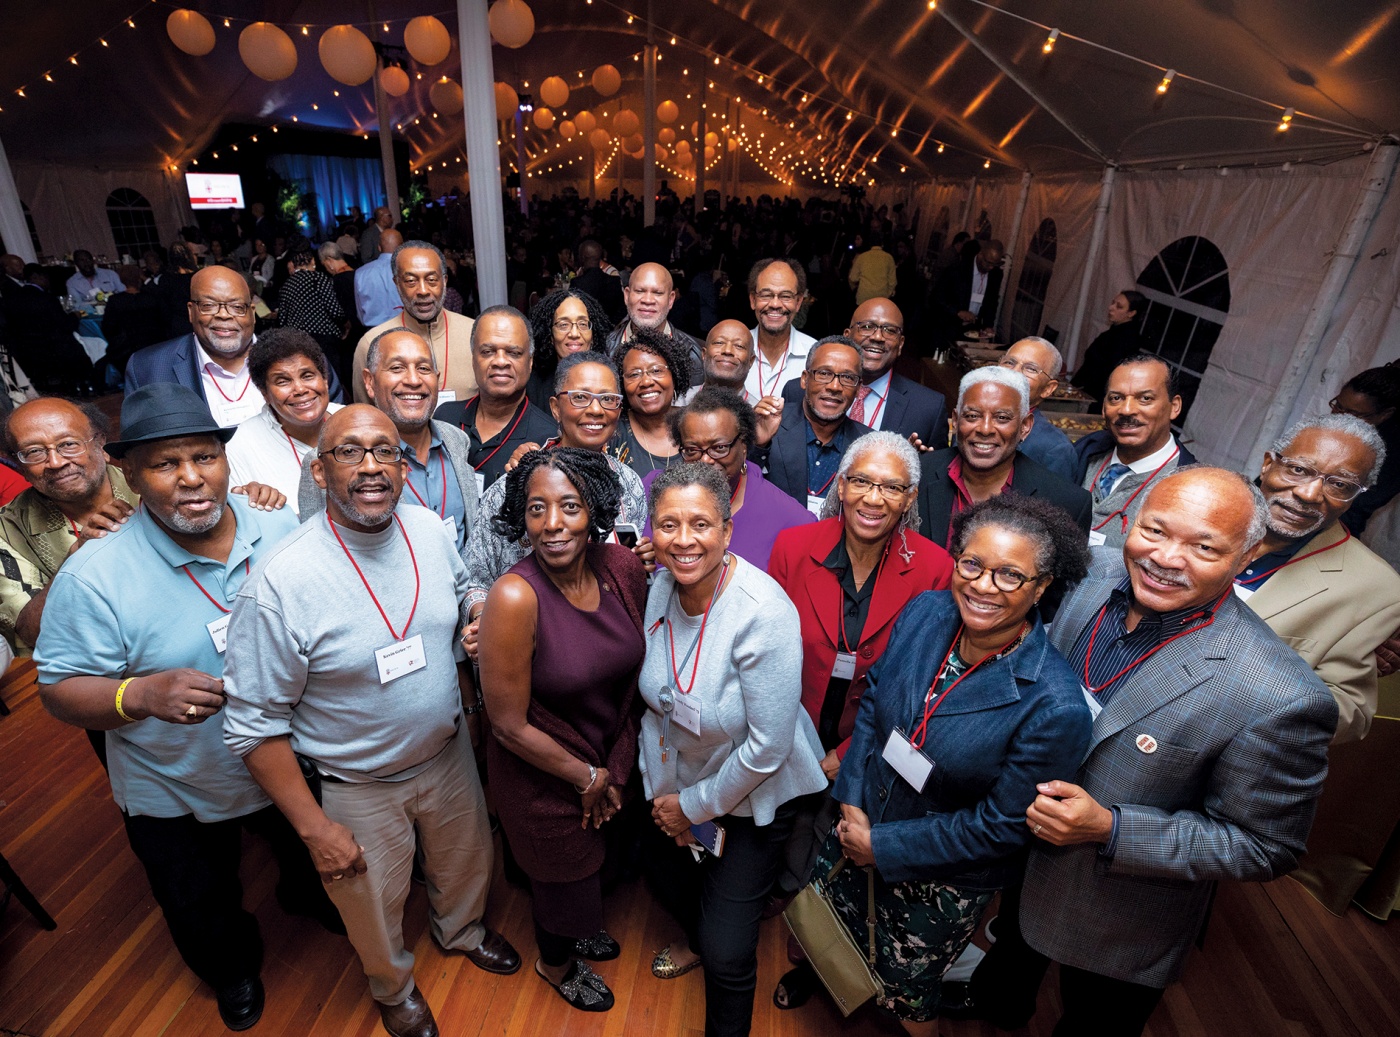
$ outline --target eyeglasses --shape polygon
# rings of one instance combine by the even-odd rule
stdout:
[[[867,496],[872,488],[877,489],[886,500],[897,501],[908,493],[911,487],[907,484],[895,482],[883,483],[877,482],[861,475],[843,475],[846,485],[862,497]]]
[[[763,303],[770,303],[776,301],[786,304],[790,304],[796,301],[799,297],[797,293],[789,291],[776,292],[766,289],[755,293],[756,298]]]
[[[97,437],[93,436],[86,440],[78,440],[72,439],[64,440],[53,446],[35,445],[18,450],[15,455],[22,464],[31,465],[43,463],[48,459],[51,453],[56,453],[60,458],[75,459],[86,454],[87,445]]]
[[[222,302],[210,300],[200,300],[195,304],[198,313],[204,316],[212,316],[223,310],[230,316],[237,318],[246,316],[251,308],[250,304],[240,301]]]
[[[1373,411],[1367,412],[1360,411],[1346,407],[1339,403],[1339,397],[1334,397],[1329,402],[1329,408],[1333,414],[1343,414],[1359,418],[1368,422],[1375,417],[1377,412]]]
[[[992,581],[996,588],[1008,593],[1017,591],[1026,583],[1039,579],[1042,574],[1025,574],[1013,568],[1001,567],[990,569],[971,556],[963,556],[956,561],[956,568],[958,575],[969,583],[973,583],[980,579],[983,573],[990,571],[992,575]]]
[[[896,325],[869,320],[856,322],[852,325],[852,329],[859,331],[867,335],[872,335],[878,331],[883,333],[886,338],[894,338],[902,336],[904,329]]]
[[[556,319],[552,325],[554,330],[562,334],[566,334],[572,329],[576,329],[581,332],[592,330],[590,318],[584,317],[572,320],[565,318]]]
[[[663,365],[655,365],[642,369],[634,369],[623,373],[623,383],[634,383],[639,381],[645,376],[653,380],[658,380],[669,373],[668,368]]]
[[[860,377],[858,373],[845,371],[841,372],[835,372],[828,368],[819,368],[807,371],[808,376],[814,384],[819,386],[828,384],[835,378],[843,388],[857,388],[860,384]]]
[[[740,437],[736,437],[728,442],[715,443],[707,447],[688,445],[681,446],[680,451],[683,460],[689,462],[699,461],[702,456],[707,456],[716,461],[723,461],[728,457]]]
[[[569,404],[576,409],[583,410],[589,407],[595,399],[604,410],[613,411],[619,410],[623,401],[623,395],[616,393],[593,393],[585,391],[571,391],[556,394],[556,398],[566,399]]]
[[[1028,379],[1041,375],[1048,376],[1048,372],[1032,362],[1022,362],[1008,356],[1000,361],[999,366],[1010,370],[1022,372]]]
[[[402,459],[402,450],[399,446],[384,444],[369,448],[356,444],[338,444],[330,450],[318,452],[318,457],[330,456],[339,463],[347,465],[360,465],[367,453],[371,453],[376,461],[385,465],[397,463]]]
[[[444,282],[440,274],[431,274],[420,277],[410,274],[400,276],[396,279],[401,286],[410,291],[414,291],[421,285],[431,289],[436,289]]]
[[[1324,494],[1337,502],[1349,502],[1365,491],[1366,487],[1354,481],[1331,475],[1322,474],[1308,464],[1281,456],[1274,462],[1279,466],[1281,478],[1290,485],[1308,485],[1317,480],[1322,480]]]

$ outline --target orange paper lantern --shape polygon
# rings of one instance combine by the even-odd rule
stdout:
[[[605,64],[598,67],[593,74],[592,84],[596,92],[606,98],[616,93],[621,85],[621,77],[617,68],[610,64]]]
[[[532,120],[535,126],[540,129],[546,131],[552,128],[555,122],[555,117],[552,111],[546,107],[537,108],[533,113]]]
[[[575,117],[574,121],[579,131],[584,134],[588,134],[597,127],[597,119],[587,110],[581,110]]]
[[[573,121],[565,119],[558,124],[559,134],[566,140],[570,140],[577,134],[578,130],[576,125]]]
[[[496,82],[494,88],[497,120],[504,120],[512,119],[519,105],[518,93],[509,85],[501,82]]]
[[[447,58],[451,50],[451,38],[444,24],[438,18],[429,15],[412,18],[405,27],[404,36],[404,45],[414,60],[425,66],[432,66],[440,63]]]
[[[515,49],[525,46],[532,38],[535,26],[533,13],[528,5],[521,0],[498,0],[490,8],[488,14],[488,23],[491,36],[498,43],[508,48]]]
[[[596,128],[589,133],[589,141],[595,150],[603,150],[611,141],[611,136],[606,129]]]
[[[552,76],[547,78],[541,83],[540,96],[544,104],[556,108],[562,108],[567,102],[570,93],[569,88],[565,80],[557,76]]]
[[[668,145],[674,143],[676,139],[676,135],[673,129],[667,127],[662,129],[658,132],[657,139],[660,144]]]
[[[171,41],[182,51],[193,56],[202,56],[211,52],[216,43],[215,33],[211,24],[203,15],[196,11],[181,9],[172,12],[167,19],[166,28]]]
[[[318,46],[319,57],[324,68],[333,79],[348,86],[358,86],[368,81],[375,73],[377,61],[373,44],[365,34],[353,26],[347,24],[334,26],[321,35]]]
[[[462,110],[464,103],[462,88],[459,84],[445,76],[433,84],[429,92],[429,98],[433,106],[441,115],[454,115]]]
[[[660,103],[657,108],[657,116],[660,121],[667,124],[675,122],[679,116],[679,106],[673,101],[668,99]]]
[[[393,97],[403,97],[411,87],[411,82],[406,72],[400,66],[387,66],[379,73],[379,81],[386,94]]]
[[[629,136],[637,131],[641,125],[637,114],[629,109],[621,109],[613,118],[612,126],[615,133],[620,136]]]
[[[297,53],[295,45],[290,36],[279,27],[269,22],[255,22],[244,28],[239,37],[239,50],[240,56],[248,69],[261,79],[271,82],[286,79],[295,72],[297,65]]]

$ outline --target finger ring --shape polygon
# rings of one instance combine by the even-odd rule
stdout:
[[[1038,823],[1033,823],[1033,833],[1038,836],[1042,830],[1042,825]]]
[[[198,708],[195,704],[191,704],[185,714],[190,717],[196,717]]]

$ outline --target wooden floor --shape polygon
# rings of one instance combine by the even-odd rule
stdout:
[[[0,849],[60,924],[56,933],[44,932],[17,903],[0,920],[0,1035],[108,1037],[163,1034],[184,1037],[223,1033],[212,993],[183,967],[128,845],[102,772],[81,732],[53,721],[38,702],[30,670],[21,668],[0,689],[14,713],[0,721]],[[1305,1035],[1392,1037],[1400,1032],[1400,922],[1383,926],[1354,911],[1338,920],[1287,879],[1265,886],[1227,886],[1219,898],[1205,951],[1194,957],[1183,981],[1170,990],[1147,1031],[1155,1037],[1271,1037]],[[666,983],[649,975],[650,955],[672,935],[665,916],[641,887],[613,896],[607,906],[609,929],[624,947],[622,958],[598,967],[617,995],[617,1007],[600,1017],[573,1011],[527,968],[513,977],[494,977],[436,949],[427,935],[423,894],[417,887],[407,906],[407,935],[417,954],[416,974],[446,1037],[481,1035],[698,1035],[703,1032],[703,986],[700,972]],[[367,1037],[384,1033],[349,943],[304,920],[285,917],[272,897],[276,871],[265,845],[249,839],[243,872],[248,905],[258,916],[267,948],[264,976],[268,1004],[257,1037]],[[868,1035],[901,1033],[866,1010],[844,1023],[820,995],[799,1011],[778,1012],[768,997],[786,966],[783,923],[774,919],[763,927],[755,1037],[806,1034]],[[488,920],[534,960],[528,898],[501,879],[499,867]],[[1029,1035],[1049,1035],[1057,1003],[1052,983],[1047,983]],[[944,1022],[945,1037],[991,1036],[995,1031],[981,1024]]]

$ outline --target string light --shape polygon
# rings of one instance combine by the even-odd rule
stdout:
[[[1053,50],[1056,42],[1060,35],[1060,30],[1054,27],[1051,31],[1042,47],[1043,53],[1050,54]]]
[[[986,159],[983,164],[983,169],[987,170],[991,168],[991,163],[990,159]]]
[[[1168,69],[1160,82],[1157,86],[1156,91],[1159,95],[1165,95],[1176,75],[1175,69]]]
[[[1295,108],[1290,106],[1285,109],[1281,117],[1280,123],[1277,128],[1280,133],[1288,130],[1295,114]]]

